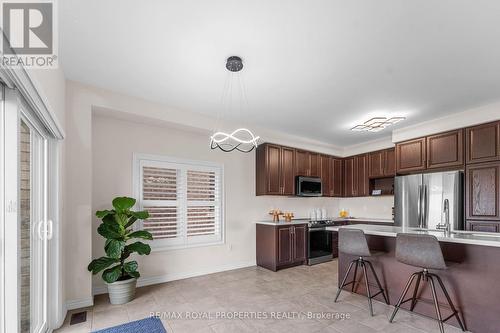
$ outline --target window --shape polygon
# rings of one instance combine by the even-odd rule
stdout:
[[[135,195],[138,200],[138,208],[149,212],[151,217],[137,224],[135,228],[146,230],[152,233],[154,239],[152,243],[154,248],[177,248],[216,244],[223,243],[223,212],[222,208],[223,196],[222,180],[223,172],[223,167],[217,164],[206,162],[183,160],[161,156],[134,154],[134,179]]]

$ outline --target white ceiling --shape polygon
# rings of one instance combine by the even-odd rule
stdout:
[[[376,133],[349,132],[350,127],[375,115],[405,115],[408,119],[396,126],[402,127],[476,106],[500,100],[500,0],[376,0],[281,0],[224,1],[214,0],[143,1],[119,0],[60,0],[60,51],[62,64],[67,78],[154,101],[183,110],[216,115],[221,108],[221,97],[226,77],[225,60],[229,55],[240,55],[244,61],[243,78],[248,98],[248,110],[234,113],[241,121],[337,145],[350,145],[388,136],[391,129]]]

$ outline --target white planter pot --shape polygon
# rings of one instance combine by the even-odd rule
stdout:
[[[131,279],[121,281],[117,281],[112,283],[107,283],[110,302],[112,304],[118,305],[119,304],[124,304],[134,299],[135,295],[136,285],[137,281],[136,277]]]

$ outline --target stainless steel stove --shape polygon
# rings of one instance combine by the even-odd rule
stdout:
[[[308,224],[308,265],[311,265],[320,263],[330,261],[337,256],[338,248],[338,241],[337,234],[324,229],[328,226],[344,225],[344,222],[327,219],[325,220],[311,220]]]

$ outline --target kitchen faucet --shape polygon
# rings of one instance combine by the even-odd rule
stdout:
[[[446,221],[442,224],[437,224],[436,228],[439,229],[443,230],[445,233],[445,234],[449,234],[451,228],[449,218],[449,201],[450,200],[446,199],[444,201],[443,209],[445,220]]]

